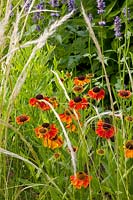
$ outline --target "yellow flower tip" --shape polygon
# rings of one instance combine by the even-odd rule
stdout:
[[[97,148],[96,153],[101,156],[105,155],[105,150],[103,149],[98,149]]]
[[[126,116],[125,119],[126,121],[133,122],[133,116]]]
[[[73,92],[78,93],[82,93],[84,89],[83,86],[82,86],[77,85],[73,87]]]
[[[55,159],[59,159],[61,155],[61,153],[54,153],[54,155],[53,155]]]

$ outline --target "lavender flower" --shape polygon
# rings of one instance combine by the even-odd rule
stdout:
[[[118,37],[116,38],[121,37],[121,31],[120,33],[121,29],[121,20],[117,15],[116,18],[114,20],[114,27],[115,37]]]
[[[75,0],[68,0],[68,11],[70,12],[75,9]]]
[[[100,25],[98,26],[105,26],[106,24],[106,22],[105,21],[101,21],[97,23]]]
[[[93,19],[93,17],[91,13],[89,13],[88,18],[91,23]]]
[[[11,18],[14,14],[12,10],[13,10],[13,5],[11,3],[10,8],[10,16]]]
[[[128,8],[124,8],[122,12],[123,12],[124,16],[127,17],[128,20],[130,20],[130,9]]]
[[[103,0],[97,0],[97,4],[98,12],[97,10],[98,14],[103,14],[104,13],[105,3]]]
[[[25,8],[25,12],[28,12],[30,6],[32,2],[32,0],[24,0]]]
[[[36,12],[33,17],[33,21],[35,22],[43,18],[41,15],[41,11],[40,12]],[[37,10],[42,10],[44,9],[44,7],[43,3],[39,3],[41,4],[37,4],[36,7]]]
[[[57,0],[51,0],[50,3],[53,8],[55,7],[59,7],[59,1]]]

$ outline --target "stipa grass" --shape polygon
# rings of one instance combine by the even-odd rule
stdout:
[[[0,198],[5,200],[30,199],[56,199],[54,200],[63,199],[70,200],[79,199],[83,200],[96,199],[132,199],[132,159],[133,155],[132,140],[132,120],[133,116],[132,107],[132,86],[129,82],[128,88],[123,88],[125,86],[117,83],[113,85],[109,80],[105,65],[103,53],[89,21],[82,6],[83,15],[87,24],[92,38],[96,46],[100,62],[103,68],[104,75],[97,77],[94,75],[83,73],[79,75],[58,70],[59,63],[55,56],[52,65],[53,70],[50,70],[51,66],[48,62],[54,48],[47,43],[46,48],[43,48],[47,38],[55,31],[58,26],[63,24],[65,20],[72,16],[73,12],[53,24],[47,29],[35,40],[26,41],[24,45],[16,46],[18,39],[19,22],[22,13],[17,16],[8,51],[1,59],[3,67],[1,73],[2,80],[1,89],[2,98],[1,105],[2,120],[0,120],[1,126],[1,146],[0,150],[1,154],[0,160],[1,164],[0,189]],[[125,65],[127,67],[130,79],[132,80],[130,68],[129,68],[127,61]],[[13,38],[16,38],[15,47],[11,46]],[[120,69],[120,74],[124,73]],[[21,51],[17,51],[20,47]]]

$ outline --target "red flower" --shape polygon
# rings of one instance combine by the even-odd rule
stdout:
[[[88,176],[86,173],[82,172],[77,172],[79,173],[75,173],[77,174],[75,175],[70,176],[70,179],[73,186],[78,189],[81,189],[82,185],[85,189],[86,188],[89,186],[91,179],[92,181],[92,176]]]
[[[26,122],[30,121],[30,117],[26,115],[19,115],[21,116],[17,116],[16,119],[17,124],[21,125],[25,123]]]
[[[82,98],[78,96],[79,97],[75,97],[74,100],[70,100],[69,105],[69,107],[77,110],[81,109],[85,109],[88,105],[88,103],[86,99],[84,98]]]
[[[36,136],[39,138],[43,138],[52,139],[53,138],[57,135],[58,131],[58,130],[54,124],[51,124],[51,125],[48,123],[43,123],[42,126],[36,127],[35,130]]]
[[[99,100],[104,99],[105,95],[105,91],[104,90],[99,88],[100,87],[94,87],[94,88],[88,91],[88,96],[89,94],[90,98],[97,100]]]
[[[128,90],[119,90],[118,92],[118,96],[124,99],[129,98],[130,98],[131,94],[132,93]]]
[[[100,137],[108,139],[114,136],[115,132],[115,130],[114,125],[113,127],[110,123],[106,122],[102,121],[104,120],[99,120],[97,124],[96,134]]]
[[[78,86],[83,86],[88,83],[90,82],[90,79],[86,77],[88,76],[82,76],[84,75],[76,77],[74,79],[74,84]]]
[[[60,148],[63,144],[63,141],[61,136],[57,136],[57,134],[55,137],[50,139],[51,138],[44,138],[43,142],[44,146],[52,149]]]
[[[58,103],[55,97],[43,97],[43,95],[42,94],[38,94],[35,98],[31,98],[29,101],[29,104],[32,106],[37,107],[44,111],[49,110],[50,110],[50,106],[43,101],[44,100],[52,104],[55,109],[58,105]]]

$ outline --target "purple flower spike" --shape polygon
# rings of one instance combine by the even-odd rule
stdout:
[[[123,12],[124,17],[127,17],[128,20],[130,20],[130,9],[128,8],[124,8],[122,12]]]
[[[30,6],[32,2],[32,0],[24,0],[25,6],[25,12],[28,12]]]
[[[116,38],[121,37],[121,31],[120,33],[121,27],[121,20],[117,15],[114,21],[114,28],[115,36],[118,37]]]
[[[97,23],[100,25],[98,26],[105,26],[106,24],[106,22],[105,21],[101,21]]]
[[[91,13],[89,13],[88,18],[91,23],[93,19],[93,17]]]
[[[98,12],[97,10],[98,14],[103,14],[104,13],[105,3],[103,0],[97,0],[97,6]]]
[[[75,0],[68,0],[68,11],[70,12],[75,9]]]
[[[42,9],[43,11],[44,7],[43,3],[39,3],[41,4],[37,4],[36,7],[37,10],[40,10],[40,12],[36,12],[33,17],[33,20],[35,23],[39,20],[43,18],[41,15],[41,11]]]
[[[59,1],[57,0],[51,0],[50,3],[53,8],[55,7],[59,7]]]

